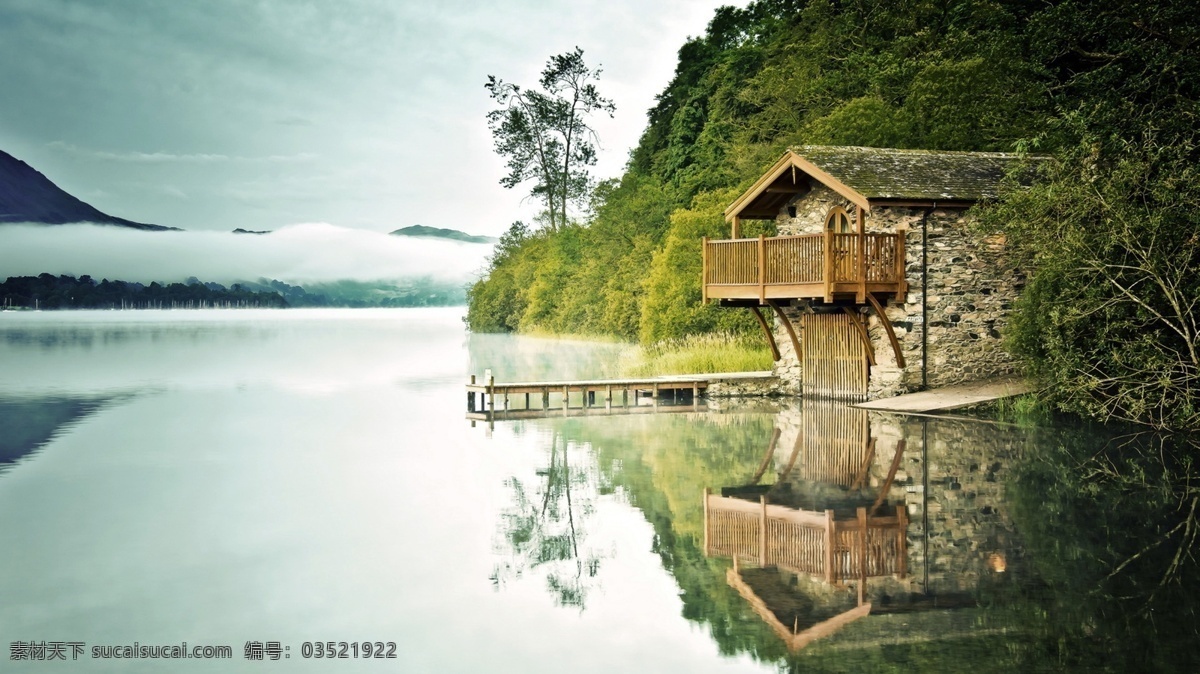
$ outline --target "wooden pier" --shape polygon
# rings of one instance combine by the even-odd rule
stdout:
[[[546,411],[553,409],[571,410],[572,396],[579,404],[575,409],[625,407],[638,406],[641,399],[648,398],[653,406],[663,397],[675,403],[683,399],[694,402],[699,400],[709,383],[708,377],[673,377],[638,379],[500,383],[491,378],[479,383],[473,374],[467,386],[467,408],[469,413],[480,412],[513,411],[513,402],[523,395],[523,406],[518,409]],[[551,407],[552,394],[557,399],[555,408]]]
[[[492,376],[483,382],[472,374],[467,387],[467,419],[487,421],[555,416],[582,416],[605,413],[626,414],[648,411],[694,411],[705,407],[702,401],[710,384],[720,381],[724,382],[768,379],[774,376],[769,372],[746,372],[627,379],[497,383]]]

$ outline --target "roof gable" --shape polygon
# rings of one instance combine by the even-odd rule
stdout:
[[[771,218],[790,199],[811,189],[811,181],[820,182],[869,212],[872,202],[898,201],[917,202],[957,202],[970,203],[995,197],[1000,183],[1008,168],[1021,157],[1013,153],[932,151],[844,146],[802,146],[791,149],[745,193],[725,210],[726,218]]]

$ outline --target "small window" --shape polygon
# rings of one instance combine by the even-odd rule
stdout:
[[[838,206],[831,209],[826,217],[825,228],[830,231],[837,234],[845,234],[852,233],[851,222],[848,214],[844,208]]]

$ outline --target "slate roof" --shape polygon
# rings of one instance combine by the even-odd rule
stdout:
[[[923,203],[968,204],[995,197],[1007,169],[1022,158],[1012,153],[936,151],[844,146],[798,146],[790,149],[744,193],[724,211],[727,220],[735,217],[773,219],[781,207],[793,197],[808,190],[808,179],[802,179],[798,172],[826,185],[860,207],[870,210],[871,203],[894,201]]]
[[[876,199],[974,201],[995,197],[1000,182],[1010,164],[1019,159],[1017,154],[994,152],[955,152],[859,147],[799,146],[792,151],[870,200]]]

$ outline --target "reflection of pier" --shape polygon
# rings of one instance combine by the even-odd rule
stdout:
[[[684,413],[708,411],[708,406],[703,401],[674,403],[669,400],[658,404],[638,404],[610,406],[574,406],[525,409],[503,409],[492,411],[468,412],[466,418],[472,421],[506,421],[551,418],[609,416],[624,415]]]

